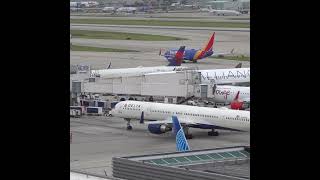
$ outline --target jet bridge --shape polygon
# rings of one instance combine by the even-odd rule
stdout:
[[[71,92],[82,93],[95,93],[119,95],[134,96],[146,96],[163,97],[165,101],[173,103],[177,103],[183,99],[187,99],[191,97],[202,98],[208,98],[213,97],[215,87],[213,83],[209,84],[205,84],[201,83],[201,73],[196,70],[198,69],[190,69],[183,71],[163,72],[151,73],[139,76],[135,76],[114,78],[92,77],[88,74],[78,70],[78,74],[72,74],[72,78],[70,78]]]

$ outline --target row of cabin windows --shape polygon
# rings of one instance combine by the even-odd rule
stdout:
[[[250,93],[246,93],[240,92],[240,94],[243,94],[250,95]],[[235,94],[237,92],[231,92],[231,94]]]
[[[226,117],[226,119],[234,120],[247,121],[248,123],[249,119],[245,118],[239,119],[241,118],[238,118]]]
[[[130,110],[136,110],[140,111],[140,108],[133,108],[123,107],[123,109]]]
[[[176,112],[177,115],[185,115],[194,116],[203,117],[218,118],[218,116],[208,115],[198,114],[186,113]],[[151,110],[151,112],[155,112],[162,113],[171,114],[174,112],[168,111],[155,110]]]

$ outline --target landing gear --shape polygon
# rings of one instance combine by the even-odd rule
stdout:
[[[127,130],[132,130],[132,126],[131,125],[127,125]]]
[[[213,129],[211,130],[213,131],[208,132],[208,136],[218,136],[219,134],[219,132],[218,132]]]
[[[186,63],[186,61],[182,61],[182,63]]]
[[[184,134],[185,132],[186,139],[192,139],[193,138],[192,134],[189,133],[189,127],[187,126],[183,126]]]
[[[125,118],[125,119],[127,122],[127,130],[132,130],[132,125],[131,127],[130,120],[132,119],[129,119]]]
[[[197,60],[192,60],[193,63],[197,63]]]

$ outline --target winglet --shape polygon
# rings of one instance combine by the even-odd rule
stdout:
[[[230,53],[230,54],[234,54],[234,48],[233,48]]]
[[[107,68],[108,70],[111,66],[111,60]]]
[[[183,128],[182,128],[180,123],[177,117],[178,116],[172,116],[172,120],[173,124],[172,123],[173,129],[173,133],[175,134],[176,138],[176,145],[177,151],[183,152],[191,150],[190,149],[184,133]]]
[[[240,63],[236,65],[235,68],[241,68],[242,67],[242,63]]]

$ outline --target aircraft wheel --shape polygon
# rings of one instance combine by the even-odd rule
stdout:
[[[219,132],[215,131],[210,131],[209,133],[208,131],[208,136],[218,136],[219,134]]]
[[[127,130],[132,130],[132,126],[130,124],[128,127],[127,125]]]
[[[193,63],[197,63],[197,60],[192,60]]]
[[[192,139],[193,138],[192,134],[187,134],[186,137],[186,139]]]

